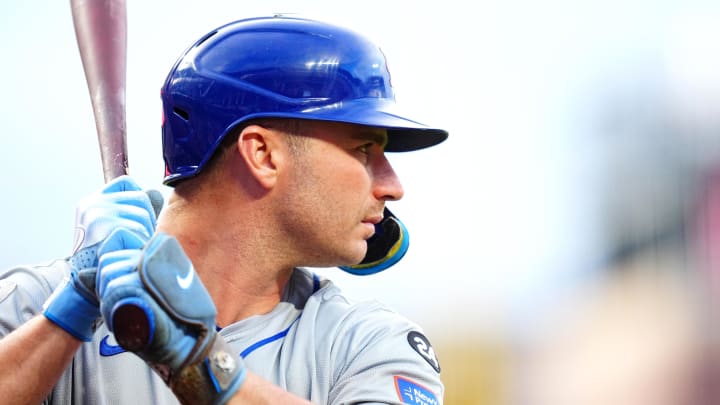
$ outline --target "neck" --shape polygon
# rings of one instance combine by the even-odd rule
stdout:
[[[180,242],[216,305],[218,313],[217,322],[221,327],[248,317],[269,312],[281,301],[283,291],[292,273],[292,267],[273,260],[281,255],[272,255],[273,247],[267,224],[258,224],[253,215],[241,214],[254,211],[249,207],[223,206],[223,199],[208,200],[203,203],[191,202],[173,193],[158,220],[157,230],[173,236]]]

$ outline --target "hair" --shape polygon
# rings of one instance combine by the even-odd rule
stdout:
[[[253,125],[257,125],[282,132],[285,136],[286,143],[291,154],[298,156],[302,151],[306,149],[307,141],[305,135],[307,132],[307,128],[302,119],[274,118],[261,118],[247,121],[228,131],[227,135],[223,138],[202,170],[196,175],[178,182],[174,187],[178,193],[185,193],[198,188],[202,179],[216,170],[218,165],[229,155],[236,143],[241,132],[248,126]]]
[[[305,136],[307,130],[301,119],[271,118],[261,118],[247,121],[230,130],[220,143],[199,175],[204,173],[213,171],[220,161],[221,162],[235,146],[241,132],[247,127],[251,125],[257,125],[265,128],[279,131],[283,133],[289,150],[294,156],[298,156],[302,151],[306,149],[307,139]]]
[[[295,154],[304,150],[306,145],[306,140],[305,136],[307,132],[307,127],[302,119],[280,118],[274,118],[261,118],[247,121],[229,132],[229,133],[221,143],[218,148],[224,150],[229,148],[236,143],[238,137],[244,128],[251,125],[257,125],[265,128],[279,131],[284,134],[290,151]]]

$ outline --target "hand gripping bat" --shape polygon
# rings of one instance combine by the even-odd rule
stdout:
[[[70,0],[75,32],[93,109],[105,183],[128,172],[128,165],[126,140],[125,101],[127,42],[127,20],[125,0]]]

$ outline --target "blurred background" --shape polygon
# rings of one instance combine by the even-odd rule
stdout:
[[[319,269],[355,298],[381,300],[422,325],[438,354],[446,387],[445,404],[647,404],[676,405],[720,403],[712,381],[717,378],[716,313],[720,263],[720,4],[716,1],[658,0],[517,0],[421,2],[378,0],[349,3],[318,0],[265,2],[161,0],[128,3],[127,127],[130,171],[141,185],[165,192],[160,147],[160,88],[168,70],[186,46],[215,27],[235,19],[277,13],[295,13],[351,26],[375,39],[387,55],[398,102],[423,122],[449,129],[450,140],[434,148],[390,157],[405,187],[406,197],[390,207],[409,227],[412,245],[405,259],[389,271],[370,277],[354,277],[333,269]],[[40,262],[70,253],[76,200],[102,186],[102,175],[91,108],[72,25],[69,1],[41,0],[0,4],[0,34],[3,39],[0,162],[2,267]]]

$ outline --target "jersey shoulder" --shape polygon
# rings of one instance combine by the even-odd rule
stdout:
[[[66,259],[55,259],[46,263],[34,265],[20,265],[0,270],[0,280],[8,284],[12,284],[31,289],[39,289],[49,295],[60,283],[66,277],[70,274],[71,269],[69,264]]]
[[[385,304],[377,300],[356,300],[347,296],[331,281],[326,286],[318,292],[318,311],[317,322],[322,324],[321,330],[326,330],[330,337],[340,342],[345,341],[364,341],[368,344],[382,345],[385,350],[398,349],[397,356],[405,355],[414,360],[420,360],[420,364],[424,363],[437,373],[441,371],[440,364],[422,327]],[[387,345],[394,344],[396,349]]]
[[[70,267],[66,260],[58,259],[45,264],[30,266],[16,266],[0,271],[0,336],[3,336],[13,330],[36,314],[40,312],[45,301],[64,278],[70,274]]]
[[[330,281],[323,280],[323,287],[315,293],[306,306],[305,312],[314,311],[315,332],[321,336],[317,341],[330,348],[329,358],[334,359],[332,403],[371,401],[373,397],[407,403],[441,403],[444,389],[440,376],[441,366],[434,350],[422,327],[378,300],[355,300],[345,295],[340,288]]]

